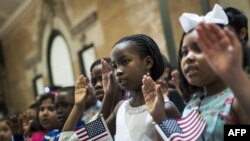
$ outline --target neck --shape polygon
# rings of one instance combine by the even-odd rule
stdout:
[[[137,107],[145,104],[144,96],[143,95],[141,91],[139,92],[130,92],[132,96],[130,103],[131,107]]]
[[[224,80],[219,79],[215,81],[208,85],[204,87],[204,90],[205,96],[210,96],[218,94],[220,92],[221,92],[227,88],[227,85],[222,81]]]

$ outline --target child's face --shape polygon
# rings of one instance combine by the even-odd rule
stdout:
[[[55,102],[57,109],[56,108],[57,112],[58,120],[60,127],[62,127],[67,119],[70,113],[72,108],[73,108],[74,102],[74,95],[72,94],[70,94],[67,92],[62,91],[64,92],[59,92],[57,96],[55,98]]]
[[[11,141],[12,134],[10,126],[8,125],[6,120],[2,121],[0,121],[0,141]]]
[[[135,44],[131,42],[127,41],[118,44],[113,48],[111,54],[112,66],[114,70],[114,73],[116,77],[117,81],[121,88],[122,88],[128,91],[139,91],[141,90],[142,82],[143,75],[146,74],[145,62],[144,60],[140,58],[139,54],[135,48]]]
[[[57,129],[59,124],[58,123],[56,109],[54,102],[53,103],[52,99],[48,98],[48,99],[43,100],[39,108],[39,121],[42,127],[48,131],[55,129]]]
[[[102,81],[102,70],[101,66],[102,68],[101,64],[97,64],[99,65],[95,65],[92,70],[91,75],[91,80],[92,90],[94,94],[99,101],[102,101],[104,96],[104,93]]]
[[[212,70],[208,64],[203,53],[201,51],[195,41],[195,38],[192,33],[187,33],[183,39],[183,43],[181,49],[181,57],[182,55],[181,62],[181,69],[183,74],[189,83],[189,84],[200,87],[205,86],[209,84],[213,81],[218,78]]]

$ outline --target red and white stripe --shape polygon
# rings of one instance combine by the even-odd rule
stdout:
[[[206,126],[206,122],[205,121],[200,115],[198,112],[199,111],[192,111],[189,115],[184,118],[177,120],[178,125],[179,125],[182,130],[183,133],[174,133],[170,135],[169,140],[174,141],[180,140],[185,141],[192,141],[197,140],[202,133]]]

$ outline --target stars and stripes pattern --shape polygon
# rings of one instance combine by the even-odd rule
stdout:
[[[75,131],[80,141],[112,141],[112,138],[104,120],[102,116],[100,116],[100,117],[93,121],[81,127]]]
[[[177,140],[188,141],[192,141],[196,140],[200,137],[204,130],[206,126],[206,122],[205,121],[201,116],[198,111],[195,110],[190,113],[185,117],[180,119],[174,120],[176,119],[168,119],[159,124],[158,128],[157,126],[156,128],[164,140],[177,141]]]

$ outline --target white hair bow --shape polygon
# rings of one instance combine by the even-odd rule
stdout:
[[[187,32],[194,28],[200,23],[202,22],[207,23],[213,23],[227,25],[228,23],[228,19],[226,14],[220,5],[216,4],[215,5],[212,11],[208,12],[205,16],[198,16],[197,14],[189,13],[183,13],[179,18],[179,20],[184,31]]]

